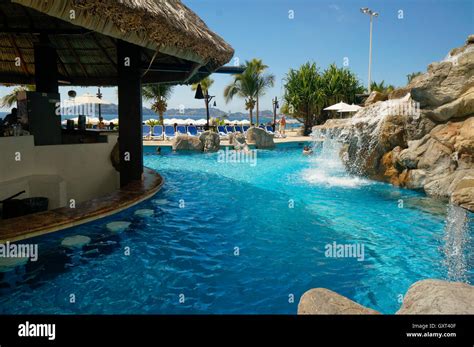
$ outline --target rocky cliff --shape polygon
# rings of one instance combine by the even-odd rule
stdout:
[[[452,202],[474,212],[474,35],[470,35],[465,45],[459,48],[453,49],[443,61],[429,65],[427,72],[413,79],[406,87],[397,89],[388,95],[388,100],[375,101],[381,98],[371,97],[373,103],[365,107],[355,114],[353,118],[345,120],[331,120],[313,129],[315,133],[322,133],[326,136],[337,137],[344,143],[341,156],[350,172],[389,182],[396,185],[413,189],[421,189],[431,196],[450,198]]]

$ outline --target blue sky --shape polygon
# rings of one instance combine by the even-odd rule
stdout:
[[[369,17],[359,11],[359,7],[369,7],[381,14],[374,22],[372,80],[381,81],[399,86],[406,85],[406,75],[412,72],[425,71],[428,64],[443,59],[450,49],[463,45],[468,35],[474,33],[474,0],[386,0],[382,1],[352,0],[337,1],[309,0],[182,0],[185,4],[197,13],[211,29],[224,38],[235,50],[235,56],[241,63],[254,57],[261,58],[269,67],[268,71],[276,76],[276,84],[261,101],[261,109],[271,109],[271,98],[283,95],[282,80],[290,68],[296,68],[308,61],[314,61],[322,70],[334,62],[340,67],[347,56],[350,69],[356,73],[366,86],[367,81],[369,34]],[[215,82],[209,94],[216,95],[217,107],[225,111],[244,111],[243,101],[238,99],[226,105],[222,95],[224,87],[231,82],[231,75],[212,75]],[[194,94],[188,86],[177,86],[168,104],[168,108],[189,107],[203,107],[202,100],[194,100]],[[105,99],[117,103],[115,89],[108,88],[103,90]],[[98,88],[75,88],[79,95],[88,92],[95,93]],[[0,97],[10,89],[0,86]],[[64,98],[70,87],[60,89]],[[294,19],[289,19],[289,11],[294,11]],[[403,19],[399,19],[399,10],[403,10]]]

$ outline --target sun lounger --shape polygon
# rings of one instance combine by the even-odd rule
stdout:
[[[250,126],[243,126],[242,128],[244,133],[245,133],[249,130]]]
[[[240,126],[235,126],[235,132],[242,133],[243,133],[242,127]]]
[[[193,136],[198,136],[198,131],[196,127],[194,126],[189,126],[188,125],[187,130],[188,135]]]
[[[227,131],[226,130],[225,126],[218,126],[217,129],[218,133],[220,137],[227,137],[228,135]]]
[[[170,125],[166,126],[165,127],[165,137],[167,140],[172,139],[176,136],[174,128],[174,126]]]
[[[161,125],[157,125],[152,128],[152,134],[151,136],[153,140],[162,140],[163,138],[163,126]]]
[[[187,135],[186,126],[181,125],[176,127],[176,132],[180,135]]]
[[[226,129],[227,134],[235,133],[235,130],[233,126],[228,125],[228,126],[225,127]]]
[[[273,127],[272,126],[268,126],[268,124],[265,128],[266,132],[269,134],[273,135],[275,134],[273,130]]]
[[[149,138],[151,131],[151,127],[148,125],[143,125],[142,128],[142,134],[143,138]]]

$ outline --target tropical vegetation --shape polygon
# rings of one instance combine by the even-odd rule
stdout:
[[[371,83],[371,91],[376,91],[384,94],[388,94],[389,93],[395,89],[395,86],[388,84],[390,85],[385,85],[385,81],[383,80],[379,83],[375,82],[375,81]]]
[[[422,72],[413,72],[415,73],[411,73],[407,75],[407,78],[409,84],[414,78],[423,74]]]
[[[358,94],[364,93],[364,88],[355,74],[346,68],[338,68],[335,64],[331,64],[322,74],[314,62],[307,62],[298,69],[290,69],[285,78],[284,90],[284,104],[281,110],[287,112],[304,125],[304,134],[306,135],[310,133],[312,126],[323,123],[328,118],[333,114],[322,110],[325,108],[338,102],[355,103]]]
[[[265,74],[264,72],[267,67],[260,59],[254,59],[250,61],[248,61],[244,64],[245,69],[243,73],[235,75],[233,80],[224,90],[224,97],[226,102],[231,101],[236,96],[243,98],[245,102],[245,106],[249,113],[249,120],[251,124],[254,124],[253,119],[253,111],[256,106],[257,108],[256,112],[257,118],[257,125],[259,122],[259,107],[258,103],[261,96],[263,96],[268,88],[273,86],[275,78],[273,74]]]
[[[33,85],[23,85],[16,87],[9,93],[0,99],[0,108],[10,108],[15,104],[17,99],[16,98],[18,92],[25,91],[35,91],[35,86]]]
[[[147,100],[152,102],[151,109],[159,115],[159,123],[164,126],[164,114],[167,108],[167,101],[170,97],[172,93],[173,89],[173,85],[163,84],[149,84],[143,86],[142,91],[143,97]]]

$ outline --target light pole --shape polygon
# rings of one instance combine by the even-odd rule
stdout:
[[[360,9],[361,12],[370,16],[370,28],[369,49],[369,57],[368,78],[368,92],[370,95],[371,91],[371,73],[372,53],[372,35],[373,21],[373,17],[378,17],[379,13],[372,10],[366,7]]]
[[[102,119],[101,109],[101,105],[100,103],[98,104],[99,108],[99,122],[102,122],[103,118]],[[103,94],[101,92],[100,87],[98,87],[98,91],[97,94],[96,94],[99,99],[102,99]]]
[[[272,101],[273,105],[273,132],[275,132],[276,126],[276,117],[277,109],[279,108],[279,104],[278,99],[276,96]]]
[[[215,96],[211,96],[209,95],[207,89],[206,91],[206,95],[203,94],[202,87],[200,83],[199,83],[196,89],[195,98],[196,99],[204,99],[205,101],[206,111],[207,119],[206,130],[209,130],[210,126],[209,124],[210,118],[209,108],[209,104],[211,101]],[[216,103],[214,100],[214,107],[216,107]]]

